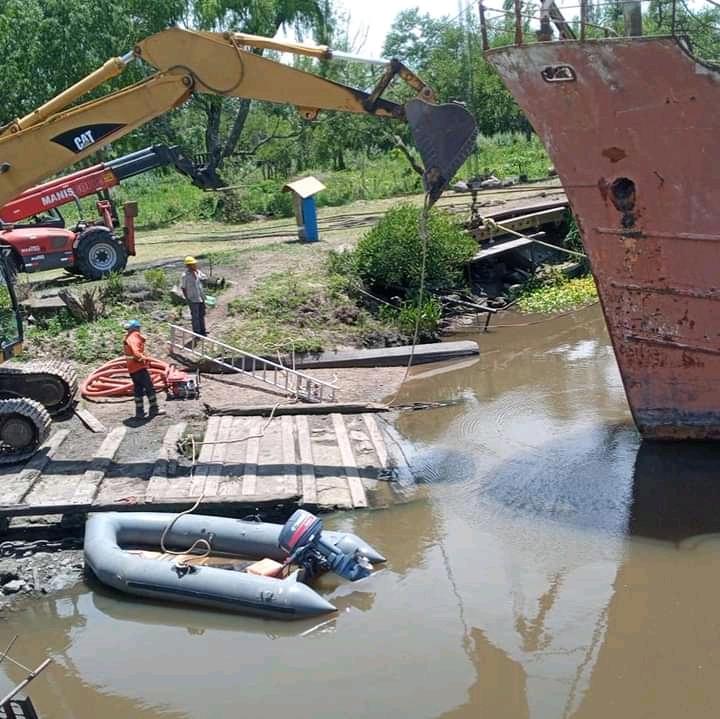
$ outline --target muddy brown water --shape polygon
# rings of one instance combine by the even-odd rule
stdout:
[[[289,624],[134,601],[96,586],[82,586],[8,614],[0,625],[0,637],[21,633],[15,656],[29,664],[51,655],[55,663],[34,683],[32,695],[44,719],[227,717],[494,717],[546,719],[621,716],[653,719],[714,716],[720,708],[720,486],[718,449],[701,446],[654,446],[641,443],[632,425],[599,310],[591,309],[540,325],[501,329],[480,338],[483,352],[479,362],[442,373],[424,366],[403,389],[400,400],[463,399],[460,405],[402,415],[396,427],[408,439],[404,450],[422,482],[405,503],[386,510],[328,517],[326,525],[358,532],[388,555],[388,567],[355,586],[325,581],[321,589],[340,608],[336,617]],[[3,662],[0,690],[20,680],[22,673]]]

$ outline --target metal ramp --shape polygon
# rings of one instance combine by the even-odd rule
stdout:
[[[197,334],[187,329],[170,324],[169,351],[189,354],[200,359],[204,359],[224,368],[251,378],[280,390],[289,396],[295,396],[309,402],[335,402],[336,389],[334,385],[320,380],[267,359],[246,352],[215,339]]]
[[[29,697],[24,699],[14,699],[9,701],[0,707],[0,719],[39,719],[38,715]]]

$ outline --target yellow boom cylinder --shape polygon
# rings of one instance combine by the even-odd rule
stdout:
[[[243,33],[236,32],[232,33],[226,33],[226,37],[233,40],[236,44],[249,47],[273,50],[322,59],[332,59],[332,52],[328,46],[321,46],[304,44],[285,41],[281,41],[266,37]]]
[[[121,74],[127,65],[133,58],[132,53],[125,56],[112,58],[92,73],[56,96],[24,117],[13,122],[0,135],[17,132],[38,124],[42,122],[52,115],[67,107],[73,102],[105,82]]]

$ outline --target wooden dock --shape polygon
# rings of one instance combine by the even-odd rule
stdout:
[[[157,431],[155,424],[130,430],[121,424],[96,440],[100,443],[88,457],[78,457],[78,450],[63,455],[63,446],[71,432],[59,428],[36,455],[23,466],[0,477],[0,517],[6,522],[10,517],[42,515],[74,515],[102,511],[165,511],[185,509],[200,499],[199,511],[235,515],[270,508],[289,508],[300,504],[314,511],[363,508],[373,505],[373,493],[388,483],[377,480],[385,476],[389,460],[383,432],[374,413],[346,415],[337,413],[321,415],[284,415],[270,419],[260,416],[210,416],[202,443],[196,446],[196,465],[178,455],[177,442],[187,432],[185,423],[163,425],[152,459],[133,449],[142,432]]]

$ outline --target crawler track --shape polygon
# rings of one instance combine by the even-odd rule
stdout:
[[[11,364],[0,367],[0,398],[28,398],[40,403],[52,417],[61,414],[71,406],[78,389],[78,380],[76,372],[68,365],[62,362],[53,360],[41,362],[33,362],[21,364]]]
[[[0,464],[9,464],[22,461],[32,456],[49,435],[51,424],[51,417],[47,410],[38,402],[25,398],[0,400]]]

